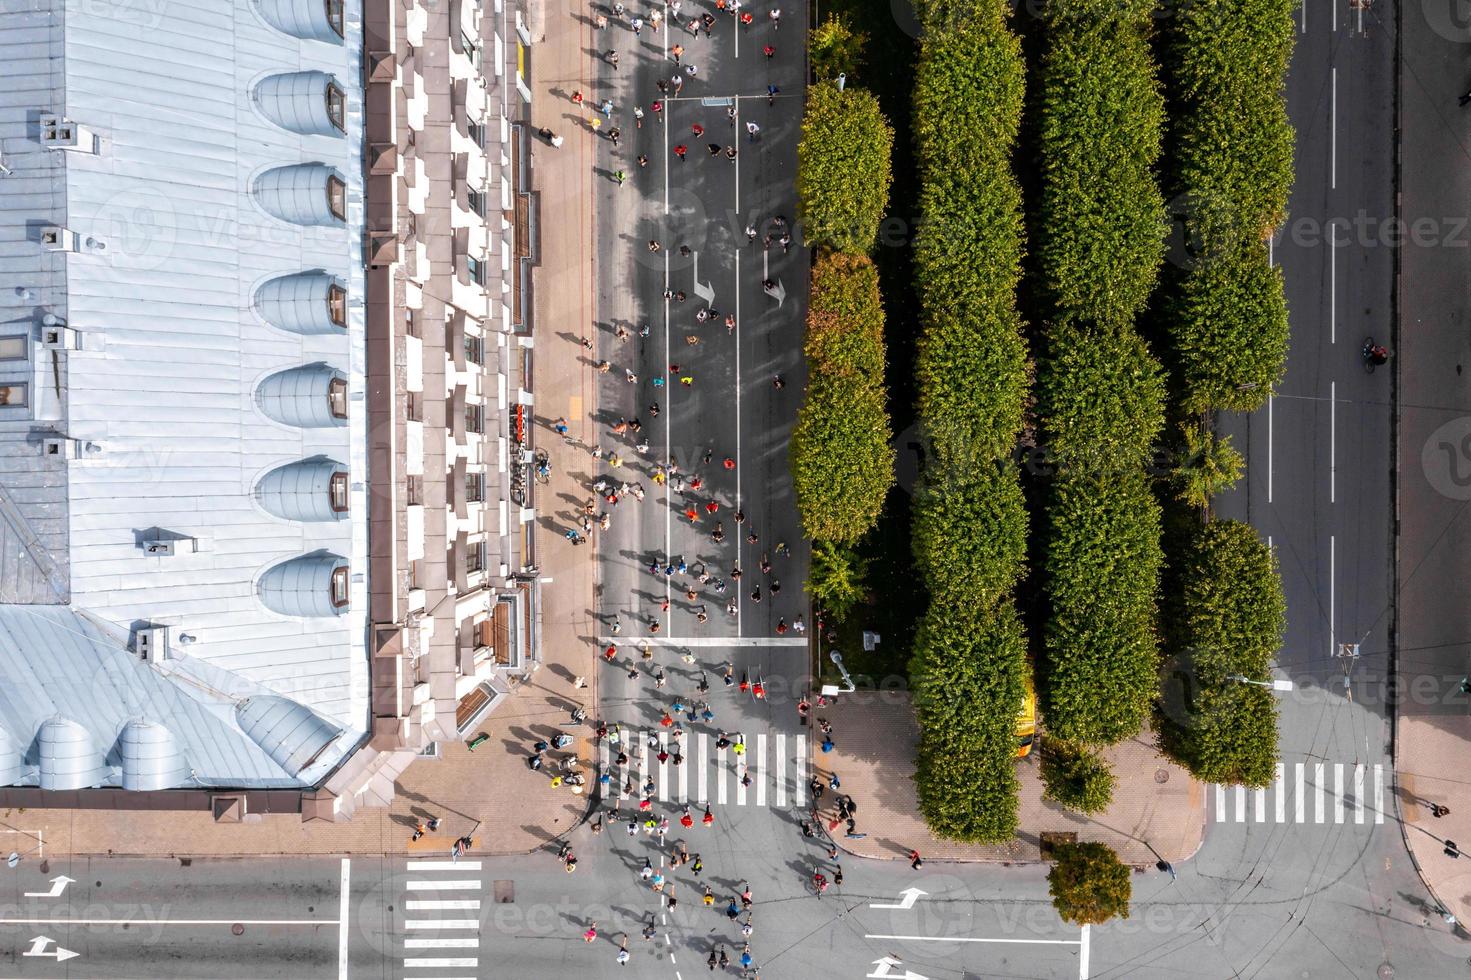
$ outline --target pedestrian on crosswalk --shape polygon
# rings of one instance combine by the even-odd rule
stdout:
[[[707,804],[702,819],[702,825],[706,827],[712,826],[714,822],[713,814],[709,806]]]

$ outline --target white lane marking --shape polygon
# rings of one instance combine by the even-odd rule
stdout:
[[[338,948],[338,968],[339,980],[348,980],[349,949],[349,936],[348,932],[350,909],[350,858],[342,858],[340,868],[339,925]]]
[[[316,919],[274,919],[258,920],[236,919],[148,919],[149,925],[186,926],[253,925],[264,926],[294,926],[317,927],[339,924],[337,919],[320,918]],[[114,919],[102,918],[80,918],[34,917],[30,918],[0,918],[0,925],[137,925],[142,921],[139,917]]]
[[[677,787],[677,801],[682,804],[688,802],[689,767],[695,763],[686,755],[682,764],[677,767],[678,772]]]
[[[1374,767],[1374,795],[1375,823],[1382,824],[1384,819],[1384,787],[1382,766],[1377,763]]]
[[[1215,785],[1215,814],[1217,823],[1224,823],[1227,819],[1225,787],[1221,784]]]
[[[405,958],[404,967],[408,969],[463,967],[473,968],[478,967],[478,958],[472,957],[424,957],[419,958]]]
[[[438,937],[434,938],[409,938],[404,940],[405,949],[461,948],[478,948],[480,941],[478,937]]]
[[[1306,0],[1303,0],[1303,2],[1299,4],[1301,16],[1301,24],[1300,29],[1302,33],[1306,33],[1307,28],[1306,21],[1306,14],[1307,4]]]
[[[1274,407],[1275,395],[1269,395],[1267,418],[1267,433],[1268,437],[1267,448],[1268,461],[1267,466],[1267,499],[1269,504],[1273,502],[1274,472],[1273,474],[1274,458]]]
[[[1354,798],[1353,802],[1354,816],[1354,822],[1361,825],[1364,821],[1364,767],[1361,763],[1354,766]]]
[[[1330,383],[1330,503],[1336,503],[1336,380]]]
[[[730,648],[795,647],[807,647],[808,641],[803,637],[776,636],[766,637],[714,636],[684,637],[666,636],[662,634],[647,636],[630,636],[626,631],[619,637],[610,635],[599,637],[599,644],[605,646],[610,642],[629,643],[646,643],[655,647]]]
[[[717,747],[714,754],[714,763],[717,780],[717,804],[724,806],[727,802],[727,768],[725,764],[726,750]]]
[[[406,862],[406,869],[412,871],[451,871],[468,872],[481,870],[481,861],[431,861],[425,860],[417,861],[411,860]]]
[[[658,797],[661,803],[668,800],[668,760],[658,762]],[[660,730],[658,737],[661,753],[667,754],[669,739],[667,730]]]
[[[1336,67],[1331,69],[1330,132],[1330,189],[1336,189],[1336,166],[1337,154],[1336,131]]]
[[[1305,822],[1305,805],[1306,801],[1305,786],[1305,765],[1298,762],[1295,766],[1294,822],[1301,824]]]
[[[1080,942],[1079,980],[1088,980],[1090,973],[1091,945],[1090,946],[1091,926],[1083,925],[1080,932]]]
[[[1334,763],[1334,823],[1339,824],[1344,823],[1343,768],[1343,764]]]
[[[475,889],[479,889],[482,883],[478,880],[466,879],[455,879],[453,880],[411,880],[406,883],[406,889],[413,891],[441,891]]]
[[[404,924],[405,929],[464,929],[477,930],[481,927],[478,919],[432,919],[430,920],[406,920]]]
[[[1235,787],[1235,822],[1240,823],[1245,823],[1245,818],[1246,792],[1245,787],[1239,785]]]
[[[1330,535],[1330,569],[1329,586],[1330,598],[1329,621],[1329,656],[1337,656],[1337,651],[1335,622],[1336,624],[1336,535]]]
[[[804,733],[799,733],[796,739],[796,757],[793,776],[793,805],[799,809],[805,807],[806,778],[807,768],[807,739]]]
[[[648,782],[650,775],[650,755],[646,731],[640,731],[639,752],[640,783],[639,792],[641,799],[643,795],[643,788]]]
[[[697,792],[697,800],[702,803],[707,803],[709,799],[707,789],[708,771],[707,767],[708,737],[704,732],[698,734],[698,753],[695,762],[698,767]]]
[[[480,899],[471,899],[467,900],[409,900],[404,903],[406,911],[451,911],[478,910],[481,906]]]
[[[1326,777],[1326,767],[1324,763],[1314,763],[1314,822],[1320,824],[1324,822],[1324,796]]]
[[[1330,343],[1336,344],[1336,250],[1338,246],[1336,231],[1336,226],[1330,224],[1329,228],[1330,258]]]
[[[745,806],[747,802],[747,789],[741,777],[749,772],[748,756],[749,752],[749,747],[747,753],[734,757],[734,767],[736,778],[735,790],[736,794],[736,805]]]
[[[1254,814],[1256,823],[1266,823],[1266,790],[1259,788],[1254,791]]]
[[[784,733],[777,733],[776,738],[776,749],[774,757],[775,805],[783,808],[786,804],[786,738]]]
[[[932,941],[939,942],[961,942],[991,944],[1059,945],[1069,945],[1082,946],[1083,940],[1030,939],[975,937],[897,935],[865,934],[864,938],[871,939],[902,940],[924,942]]]
[[[1280,762],[1275,765],[1274,794],[1274,812],[1275,822],[1280,824],[1285,822],[1285,765]]]
[[[756,781],[756,805],[765,807],[766,803],[766,759],[767,737],[765,733],[758,733],[756,741],[756,764],[754,768],[754,777]]]
[[[742,392],[741,375],[741,335],[743,331],[740,305],[741,263],[741,249],[738,243],[735,252],[735,277],[734,301],[736,321],[734,362],[736,434],[735,509],[739,512],[742,508],[742,478],[744,467],[742,452],[741,397]],[[736,620],[736,630],[739,635],[743,628],[744,593],[742,589],[735,588],[735,597],[737,601]],[[737,547],[736,562],[739,566],[743,558],[743,538],[738,529],[735,535]],[[739,172],[737,169],[737,209],[735,213],[739,213],[738,193],[739,181]],[[739,121],[737,117],[736,139],[739,140]],[[737,99],[736,104],[738,110],[739,104]]]

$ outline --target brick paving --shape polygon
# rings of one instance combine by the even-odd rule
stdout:
[[[571,503],[584,493],[572,478],[585,468],[586,453],[558,438],[549,425],[564,414],[575,438],[592,435],[595,386],[572,329],[591,329],[593,314],[593,135],[564,125],[565,89],[587,88],[591,66],[582,49],[590,40],[591,26],[559,9],[544,12],[538,5],[534,17],[532,134],[539,125],[551,126],[567,138],[559,149],[534,139],[535,188],[540,198],[540,266],[536,274],[535,388],[538,444],[550,452],[553,473],[550,485],[537,487],[541,527],[537,551],[543,582],[542,664],[481,725],[491,738],[472,753],[462,744],[446,745],[441,759],[416,761],[399,780],[391,810],[359,810],[349,823],[302,822],[299,814],[250,814],[241,823],[219,824],[206,812],[26,810],[0,810],[0,850],[47,854],[194,855],[447,853],[457,836],[472,834],[475,854],[501,854],[530,852],[576,824],[586,813],[585,797],[551,785],[552,764],[537,774],[524,765],[530,744],[567,724],[571,705],[581,703],[594,715],[596,687],[577,688],[579,677],[596,684],[593,614],[596,568],[594,545],[574,546],[563,537]],[[438,832],[410,845],[415,823],[436,814],[444,820]],[[584,762],[593,759],[588,738],[574,746]],[[553,762],[568,753],[552,752]]]
[[[1203,841],[1205,814],[1203,788],[1181,768],[1157,755],[1148,732],[1108,750],[1117,780],[1112,806],[1095,818],[1081,817],[1043,800],[1037,752],[1017,762],[1021,779],[1019,836],[1008,844],[980,846],[945,841],[931,835],[919,814],[913,773],[918,730],[908,693],[893,692],[875,696],[853,696],[817,711],[833,724],[835,747],[831,753],[813,752],[813,769],[823,777],[836,770],[842,790],[858,803],[857,828],[867,839],[844,840],[842,824],[836,830],[838,845],[858,856],[889,859],[903,859],[916,847],[926,859],[987,862],[1040,862],[1040,834],[1048,832],[1072,832],[1081,840],[1103,842],[1114,848],[1125,863],[1149,867],[1161,858],[1177,863],[1193,856]]]

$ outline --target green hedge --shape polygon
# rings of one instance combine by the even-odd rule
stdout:
[[[932,473],[918,486],[913,502],[913,548],[917,566],[939,605],[951,601],[990,607],[1007,596],[1023,572],[1027,542],[1028,518],[1024,499],[1013,465],[1009,462],[983,462],[942,478]]]
[[[1221,409],[1248,411],[1261,407],[1284,373],[1288,341],[1285,301],[1280,273],[1268,265],[1267,238],[1285,219],[1293,172],[1294,137],[1282,94],[1295,36],[1292,0],[1201,0],[1179,7],[1166,44],[1169,96],[1174,121],[1167,159],[1173,212],[1183,224],[1182,270],[1166,292],[1164,327],[1172,349],[1169,356],[1183,408],[1192,413]]]
[[[894,453],[883,388],[868,379],[839,375],[818,375],[811,378],[790,444],[790,458],[797,504],[805,535],[845,544],[853,544],[875,524],[893,480]]]
[[[837,374],[850,374],[881,379],[885,370],[884,313],[879,290],[878,273],[872,261],[865,256],[847,255],[823,252],[817,259],[811,271],[811,292],[803,351],[810,371]]]
[[[1036,228],[1036,272],[1042,289],[1059,311],[1112,325],[1126,325],[1144,306],[1153,290],[1167,232],[1164,202],[1153,172],[1161,150],[1164,103],[1149,44],[1153,6],[1136,0],[1128,6],[1094,0],[1055,0],[1046,7],[1045,50],[1038,74],[1038,154],[1041,170]]]
[[[960,841],[996,843],[1010,840],[1016,831],[1018,780],[1015,763],[1015,725],[1022,698],[1025,646],[1020,621],[1010,603],[1001,603],[987,611],[974,604],[946,606],[932,605],[917,629],[910,669],[920,736],[915,777],[921,811],[930,829],[939,836]]]
[[[1059,467],[1107,472],[1138,468],[1151,461],[1164,421],[1166,392],[1162,370],[1145,343],[1130,327],[1110,328],[1061,321],[1046,328],[1046,354],[1040,361],[1036,388],[1037,408],[1043,434],[1043,445]]]
[[[1266,245],[1250,242],[1229,255],[1218,256],[1188,272],[1164,304],[1182,408],[1194,414],[1215,409],[1250,411],[1260,408],[1284,374],[1289,340],[1287,312],[1280,268],[1269,265]]]
[[[1209,252],[1232,248],[1243,241],[1262,242],[1284,220],[1293,176],[1294,136],[1282,95],[1296,32],[1293,16],[1298,0],[1195,0],[1178,7],[1166,47],[1173,121],[1171,172],[1192,244]]]
[[[1234,521],[1216,521],[1201,527],[1179,557],[1171,576],[1177,597],[1168,605],[1164,692],[1156,723],[1163,749],[1203,781],[1266,787],[1274,778],[1277,749],[1277,702],[1272,690],[1228,679],[1234,675],[1261,682],[1270,679],[1270,667],[1285,630],[1286,604],[1273,553],[1249,525]]]
[[[846,544],[856,543],[876,522],[894,478],[894,452],[883,378],[885,362],[884,319],[876,270],[868,257],[824,253],[813,266],[806,338],[809,383],[789,449],[798,509],[806,536]]]
[[[1009,164],[1020,122],[1024,75],[1019,42],[1006,26],[1005,4],[954,6],[932,0],[919,8],[926,27],[916,71],[914,129],[919,167],[921,220],[914,253],[921,328],[916,353],[919,417],[927,442],[924,479],[914,501],[913,543],[917,564],[931,592],[931,603],[917,631],[910,671],[921,735],[916,777],[922,814],[935,835],[964,841],[995,842],[1010,840],[1017,826],[1016,717],[1021,704],[1026,642],[1011,595],[1025,559],[1027,517],[1012,454],[1024,422],[1030,368],[1015,299],[1023,248],[1020,191]]]
[[[798,211],[806,244],[862,255],[872,250],[886,206],[891,179],[890,160],[893,132],[872,93],[854,86],[839,92],[835,84],[825,83],[809,87],[798,149],[797,189]]]
[[[957,464],[1002,458],[1012,450],[1022,426],[1030,371],[1015,298],[1023,247],[1020,190],[1009,163],[1020,121],[1023,97],[1023,69],[1019,43],[1000,17],[978,14],[976,20],[945,31],[927,31],[917,66],[914,125],[922,181],[920,200],[922,219],[915,241],[915,267],[923,327],[917,349],[918,408],[933,454]]]
[[[1046,517],[1046,593],[1050,608],[1043,634],[1045,669],[1040,672],[1039,694],[1049,733],[1067,740],[1108,745],[1137,734],[1146,718],[1158,687],[1158,647],[1155,618],[1161,555],[1160,508],[1142,471],[1107,474],[1063,474],[1051,484]]]

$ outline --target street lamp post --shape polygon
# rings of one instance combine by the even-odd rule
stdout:
[[[1291,680],[1283,679],[1274,679],[1267,681],[1251,679],[1239,674],[1228,675],[1228,680],[1281,692],[1286,692],[1294,690],[1294,684]]]
[[[821,692],[824,696],[830,696],[841,694],[853,693],[856,689],[851,676],[844,666],[842,656],[837,650],[829,652],[829,658],[839,671],[846,687],[840,688],[835,685],[824,685]]]

